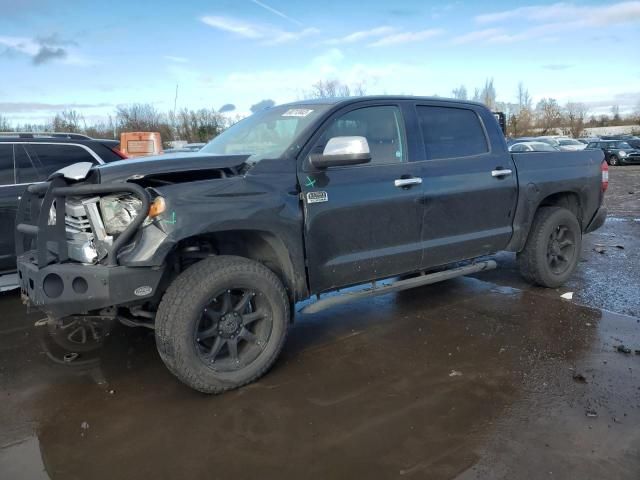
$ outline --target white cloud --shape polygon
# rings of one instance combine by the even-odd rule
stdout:
[[[365,39],[378,37],[396,32],[394,28],[387,26],[380,26],[382,27],[377,27],[367,30],[357,31],[342,37],[330,39],[325,42],[327,44],[333,44],[331,45],[354,43]]]
[[[463,44],[486,40],[490,40],[500,36],[504,34],[503,29],[493,28],[488,29],[473,31],[469,33],[453,38],[452,43],[457,45],[459,44]]]
[[[17,52],[25,54],[30,56],[34,56],[38,54],[40,46],[36,41],[30,38],[22,37],[0,36],[0,45]]]
[[[188,63],[189,61],[187,58],[178,56],[166,55],[164,57],[165,59],[175,63]]]
[[[297,32],[278,31],[274,31],[272,38],[265,39],[264,44],[269,45],[276,45],[289,42],[296,41],[309,36],[317,35],[321,31],[315,28],[306,28],[302,30]]]
[[[257,26],[234,19],[220,16],[202,16],[201,21],[207,25],[217,29],[233,33],[243,37],[255,39],[261,38],[265,35]]]
[[[396,33],[385,36],[370,44],[371,47],[378,47],[423,41],[443,34],[445,30],[439,29],[430,29],[414,32],[410,32]]]
[[[320,30],[311,27],[298,31],[291,32],[282,30],[268,26],[254,24],[228,17],[218,16],[204,16],[199,19],[205,24],[216,29],[232,33],[239,36],[250,39],[259,40],[266,45],[275,45],[299,40],[306,37],[318,34]]]
[[[534,21],[547,21],[556,22],[560,20],[571,23],[579,22],[584,25],[610,25],[631,22],[640,21],[640,1],[631,1],[627,2],[620,2],[604,6],[577,5],[568,3],[558,3],[550,5],[535,5],[497,12],[479,15],[475,17],[476,22],[484,24],[503,22],[507,20]]]
[[[505,21],[505,28],[490,28],[473,31],[454,38],[452,44],[462,44],[477,41],[492,44],[501,44],[514,43],[529,40],[534,40],[546,42],[557,41],[569,32],[584,29],[594,29],[601,25],[621,24],[627,22],[640,22],[640,1],[618,3],[603,7],[596,7],[576,6],[572,4],[561,3],[545,6],[534,6],[522,7],[510,10],[477,16],[475,20],[481,24],[501,24]],[[516,24],[518,28],[509,33],[506,29],[506,21],[510,26]]]

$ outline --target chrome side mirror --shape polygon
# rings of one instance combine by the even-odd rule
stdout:
[[[342,166],[362,164],[367,163],[371,161],[371,156],[369,146],[366,138],[361,136],[344,136],[340,137],[333,137],[327,143],[322,154],[312,154],[309,159],[312,166],[318,169],[323,169],[336,166]]]

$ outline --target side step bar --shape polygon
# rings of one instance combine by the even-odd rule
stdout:
[[[404,280],[400,280],[390,284],[379,287],[375,287],[365,290],[345,293],[319,300],[304,307],[300,312],[306,314],[311,314],[316,313],[322,310],[346,303],[356,300],[404,290],[435,283],[450,279],[483,271],[495,269],[498,266],[494,260],[488,260],[469,265],[424,275],[417,277]]]

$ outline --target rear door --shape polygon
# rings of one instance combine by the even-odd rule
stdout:
[[[0,233],[0,273],[15,270],[15,246],[14,232],[15,218],[17,210],[18,199],[22,191],[26,186],[16,185],[16,175],[14,167],[13,147],[13,143],[0,143],[0,225],[2,225],[2,230]]]
[[[517,179],[512,157],[500,141],[501,136],[491,114],[476,106],[455,105],[443,103],[425,104],[417,103],[416,114],[423,142],[422,152],[424,161],[420,162],[425,196],[423,226],[424,268],[437,266],[498,251],[505,247],[512,235],[512,221],[517,198]],[[492,149],[489,133],[497,147]]]
[[[419,177],[420,166],[412,162],[413,152],[408,151],[403,109],[401,104],[392,102],[379,104],[355,104],[336,112],[323,125],[311,140],[311,145],[303,154],[302,168],[298,172],[305,213],[305,244],[309,277],[312,293],[418,270],[421,262],[422,186]],[[328,168],[322,171],[315,171],[308,163],[309,154],[322,152],[329,139],[337,136],[365,136],[368,142],[372,158],[369,164]],[[396,187],[396,180],[409,180],[409,185]]]

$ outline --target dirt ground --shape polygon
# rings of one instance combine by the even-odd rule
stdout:
[[[115,327],[101,349],[72,356],[55,344],[44,327],[33,327],[40,314],[26,314],[15,293],[0,295],[0,479],[231,478],[350,479],[354,478],[563,479],[640,479],[640,354],[640,247],[640,167],[612,167],[607,203],[611,215],[602,229],[585,237],[582,262],[570,282],[562,289],[548,290],[528,286],[516,276],[514,255],[498,254],[499,270],[359,302],[313,315],[298,315],[283,355],[269,374],[253,385],[214,398],[187,389],[167,372],[156,353],[152,332]],[[572,301],[559,297],[573,291]],[[620,344],[632,350],[621,354]]]

